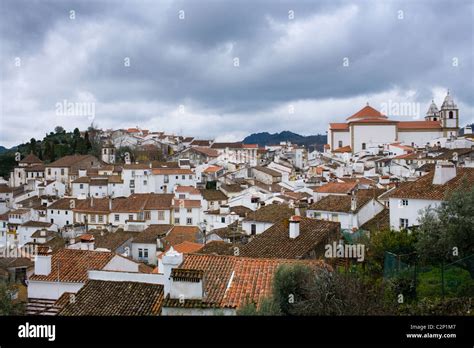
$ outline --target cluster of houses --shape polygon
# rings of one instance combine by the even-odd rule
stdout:
[[[100,159],[90,155],[70,155],[47,164],[32,153],[21,159],[11,173],[9,180],[0,182],[0,245],[4,254],[0,261],[0,273],[3,280],[21,282],[26,288],[27,315],[233,315],[247,303],[259,304],[270,293],[273,276],[279,265],[301,263],[316,268],[334,266],[334,261],[325,257],[325,247],[334,242],[341,243],[348,236],[384,229],[398,230],[416,228],[423,208],[439,205],[450,193],[466,184],[474,187],[474,136],[468,126],[459,134],[459,113],[449,93],[440,110],[432,103],[424,121],[393,121],[368,105],[341,123],[330,123],[327,143],[322,153],[286,142],[262,147],[255,144],[227,143],[168,135],[137,128],[104,131]],[[160,148],[167,161],[149,159],[133,162],[116,158],[117,150],[123,147]]]

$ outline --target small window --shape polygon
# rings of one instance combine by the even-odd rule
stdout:
[[[174,212],[177,213],[179,213],[179,207],[175,208],[174,207]]]
[[[148,249],[144,249],[144,258],[148,259]]]
[[[164,211],[158,211],[158,220],[163,220],[165,219],[165,215]]]
[[[179,199],[185,199],[185,194],[179,194]]]
[[[221,223],[225,223],[225,217],[221,217]]]
[[[133,220],[133,215],[129,215],[128,218],[129,221]]]
[[[189,175],[189,179],[192,180],[192,175]]]
[[[65,173],[64,168],[61,168],[61,174],[63,177]]]
[[[255,235],[256,233],[256,224],[251,224],[251,235]]]
[[[366,143],[362,143],[362,150],[366,150]]]
[[[406,199],[402,199],[401,202],[402,206],[408,206],[408,200]]]
[[[180,218],[175,218],[174,221],[175,224],[179,224],[180,222]]]
[[[187,221],[187,225],[192,225],[192,218],[187,218],[186,223]]]
[[[147,184],[147,180],[144,180],[143,183],[144,186],[148,185]]]
[[[119,214],[115,214],[114,217],[114,219],[117,223],[119,220]]]
[[[97,221],[96,220],[96,216],[95,215],[91,215],[90,217],[90,221],[93,222]]]
[[[145,211],[145,220],[150,220],[151,218],[151,212],[149,211]]]
[[[400,224],[399,224],[401,229],[405,229],[408,228],[408,219],[402,218],[400,218]]]
[[[340,140],[338,143],[338,147],[340,148],[343,147],[343,142]]]
[[[98,215],[98,221],[99,223],[103,222],[103,215]]]
[[[453,119],[453,111],[450,111],[449,114],[449,119]]]
[[[187,213],[192,213],[192,209],[191,208],[187,208]]]
[[[185,175],[182,175],[182,180],[185,180]]]
[[[139,258],[143,258],[143,250],[144,249],[140,248],[138,250],[138,256]]]

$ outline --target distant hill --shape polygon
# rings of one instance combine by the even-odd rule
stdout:
[[[318,134],[318,135],[303,136],[289,131],[281,131],[283,132],[271,134],[267,132],[255,133],[248,136],[243,140],[243,143],[250,144],[257,144],[262,147],[266,145],[274,145],[284,141],[288,141],[295,144],[309,148],[315,148],[319,150],[323,149],[323,145],[327,143],[327,136]]]
[[[0,146],[0,154],[8,151],[10,149],[3,147],[5,146]]]

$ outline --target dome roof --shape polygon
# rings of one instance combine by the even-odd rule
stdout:
[[[434,100],[432,100],[432,102],[426,114],[426,116],[436,116],[438,112],[438,109],[435,103],[434,104]]]
[[[448,90],[448,92],[441,107],[441,109],[456,109],[457,107],[457,106],[454,102],[452,97]]]

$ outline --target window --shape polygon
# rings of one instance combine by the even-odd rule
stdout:
[[[409,225],[408,219],[402,218],[400,218],[400,223],[399,225],[401,229],[409,228],[408,227],[408,223]]]
[[[180,223],[180,219],[179,218],[175,218],[174,220],[175,224],[179,224]]]
[[[189,225],[192,225],[192,218],[187,218],[186,222],[188,226]]]
[[[50,222],[53,223],[54,223],[54,219],[50,219]]]
[[[177,213],[179,213],[179,207],[175,208],[174,207],[174,212]]]
[[[315,212],[314,214],[313,212],[313,217],[316,219],[321,219],[321,213],[317,212]]]
[[[179,194],[179,199],[185,199],[185,194]]]
[[[365,150],[366,148],[366,143],[362,143],[362,150]]]
[[[66,220],[66,225],[69,225],[69,220]]]
[[[98,221],[99,223],[103,222],[103,215],[98,215]]]
[[[64,168],[61,168],[61,175],[64,176],[65,172],[64,173]]]
[[[343,142],[340,140],[338,143],[338,147],[340,148],[343,147]]]
[[[51,214],[55,213],[53,211],[53,210],[51,210]]]
[[[221,217],[221,223],[225,223],[225,217]]]
[[[331,214],[331,220],[335,222],[338,222],[339,220],[338,214]]]
[[[169,177],[170,176],[166,175],[164,177],[164,183],[169,183]]]
[[[133,220],[133,215],[129,215],[128,218],[129,221]]]
[[[138,258],[143,258],[143,250],[144,249],[140,248],[138,250]]]
[[[182,175],[182,180],[185,180],[185,175]]]
[[[147,184],[147,180],[144,180],[143,183],[144,186],[148,185]]]
[[[119,220],[119,214],[115,214],[114,217],[114,219],[117,223]]]
[[[165,216],[164,211],[158,211],[158,220],[164,220],[165,218]]]
[[[256,233],[256,224],[251,224],[251,235],[255,235]]]
[[[52,169],[48,168],[48,175],[51,175],[51,170]]]
[[[148,249],[144,249],[144,258],[148,259]]]
[[[401,201],[401,205],[404,206],[408,206],[408,200],[406,199],[402,199]]]
[[[449,118],[452,119],[453,119],[453,111],[450,111],[449,114]]]
[[[96,216],[95,215],[91,215],[90,217],[90,221],[93,222],[97,221],[96,220]]]
[[[145,220],[150,220],[151,218],[151,212],[149,211],[145,211]]]
[[[192,213],[192,209],[191,208],[187,208],[187,213]]]
[[[189,175],[189,179],[192,180],[192,175]]]
[[[174,177],[176,178],[177,181],[179,178],[179,176]]]
[[[437,121],[437,118],[435,117],[434,116],[433,121]]]
[[[130,180],[130,188],[134,188],[135,184],[135,180]]]
[[[65,211],[65,215],[68,215],[68,211]]]

